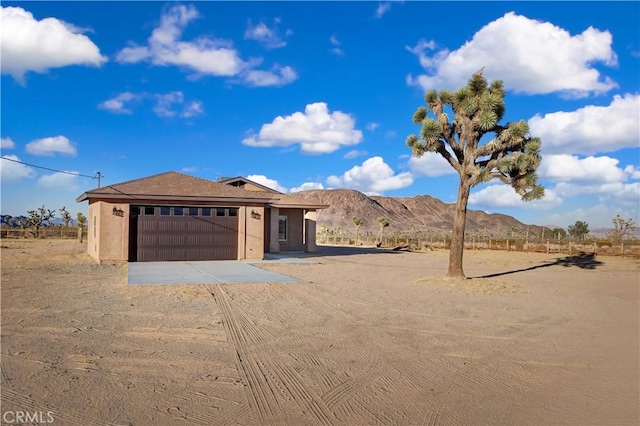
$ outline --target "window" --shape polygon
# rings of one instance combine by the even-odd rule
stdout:
[[[198,216],[198,208],[189,208],[188,211],[188,215],[191,216]]]
[[[169,216],[170,214],[170,207],[161,207],[160,210],[160,215],[165,216]]]
[[[287,216],[280,215],[279,218],[278,237],[279,241],[287,241],[288,228],[287,217]]]
[[[210,217],[211,215],[211,208],[202,208],[202,216],[205,217]]]
[[[155,208],[153,207],[145,207],[144,209],[144,213],[145,215],[149,215],[151,216],[155,215]]]
[[[228,211],[228,215],[231,217],[236,217],[238,214],[238,209],[229,209]]]
[[[132,206],[131,209],[131,215],[139,215],[140,213],[140,207],[134,206]]]
[[[175,207],[173,208],[174,216],[182,216],[183,214],[183,207]]]
[[[225,209],[223,208],[216,208],[216,216],[221,217],[221,216],[225,216]]]

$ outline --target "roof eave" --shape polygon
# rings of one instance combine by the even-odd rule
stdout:
[[[81,202],[87,200],[124,200],[132,202],[136,200],[145,201],[174,201],[197,202],[226,202],[249,203],[255,203],[266,204],[273,200],[269,198],[254,198],[232,197],[222,197],[218,196],[214,197],[198,196],[173,196],[159,195],[137,194],[117,194],[85,193],[76,199],[77,202]]]
[[[315,204],[292,204],[280,203],[274,202],[276,203],[271,203],[267,206],[269,207],[280,208],[292,208],[313,209],[325,209],[330,207],[329,205]]]

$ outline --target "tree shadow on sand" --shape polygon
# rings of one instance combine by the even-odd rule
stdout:
[[[596,259],[596,255],[593,253],[588,253],[582,252],[576,255],[559,258],[552,262],[545,262],[541,264],[521,269],[490,274],[472,278],[491,278],[516,273],[554,266],[571,267],[577,267],[581,269],[593,270],[602,265],[604,263]]]

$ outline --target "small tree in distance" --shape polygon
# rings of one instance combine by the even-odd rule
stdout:
[[[559,240],[564,239],[567,235],[567,233],[563,228],[557,227],[552,230],[553,238]]]
[[[426,106],[419,107],[414,114],[413,122],[421,127],[420,135],[410,135],[405,142],[415,156],[419,157],[428,152],[440,154],[455,170],[460,179],[454,217],[448,270],[447,276],[465,278],[463,270],[463,253],[467,206],[471,187],[495,178],[510,186],[526,201],[544,197],[544,188],[537,184],[536,170],[540,163],[541,139],[529,136],[528,122],[522,120],[504,125],[499,124],[505,112],[505,92],[502,82],[498,80],[489,84],[480,71],[474,74],[465,86],[454,92],[447,90],[429,90],[425,95]],[[494,134],[493,139],[480,143],[486,134]],[[453,114],[451,121],[447,110],[451,110]],[[430,112],[436,117],[427,117]]]
[[[52,210],[46,209],[44,205],[35,210],[32,210],[27,212],[29,216],[21,223],[22,227],[28,229],[35,238],[39,238],[40,236],[41,229],[50,225],[50,221],[55,217],[55,212]]]
[[[619,242],[623,240],[625,236],[629,236],[633,234],[636,229],[635,221],[631,218],[626,220],[624,219],[618,214],[612,221],[614,226],[614,231],[609,232],[608,236],[611,241],[615,242]]]
[[[389,222],[386,218],[382,217],[378,217],[378,221],[380,229],[380,234],[378,246],[379,248],[382,244],[384,227],[385,228],[389,226]]]
[[[87,220],[83,213],[79,212],[77,214],[78,235],[78,239],[81,244],[83,241],[83,230],[85,226]]]
[[[576,221],[574,225],[570,225],[568,228],[568,232],[570,236],[578,240],[584,240],[587,235],[589,234],[588,223],[583,221]]]
[[[63,207],[59,210],[61,214],[61,218],[63,222],[63,227],[68,228],[72,220],[71,214],[65,209],[67,208],[63,206]]]
[[[352,219],[356,229],[356,234],[355,243],[356,247],[358,245],[359,229],[364,223],[364,219],[363,218],[359,218],[355,216]]]

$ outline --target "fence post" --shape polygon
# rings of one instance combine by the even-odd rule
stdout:
[[[570,240],[569,245],[568,254],[571,255],[572,249],[572,243]]]
[[[621,251],[621,257],[624,257],[624,243],[622,242],[620,243]]]
[[[548,239],[546,242],[546,251],[548,255],[550,252],[550,243]]]

